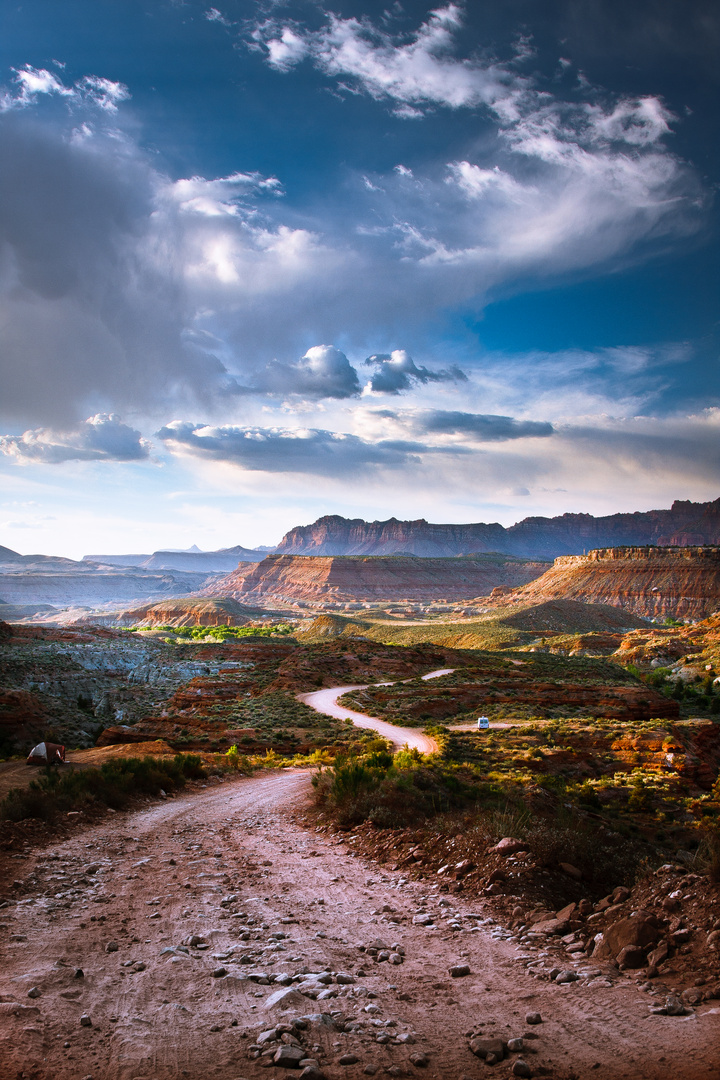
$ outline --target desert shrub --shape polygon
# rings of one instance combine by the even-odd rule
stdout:
[[[624,837],[608,836],[598,830],[595,824],[580,820],[562,807],[552,815],[541,818],[534,818],[525,826],[521,826],[515,834],[527,842],[536,859],[545,866],[556,868],[560,862],[570,863],[582,871],[584,880],[592,883],[631,884],[647,869],[645,851],[637,841]]]
[[[579,803],[584,806],[594,809],[599,809],[602,804],[593,786],[589,782],[584,782],[577,788],[577,798]]]
[[[697,860],[700,866],[714,882],[720,882],[720,822],[716,819],[705,818],[700,824],[700,831],[701,837],[697,853]]]
[[[50,821],[59,813],[96,803],[118,809],[128,804],[133,795],[141,793],[155,795],[162,790],[169,791],[182,787],[189,778],[205,776],[200,757],[178,754],[172,759],[150,757],[138,758],[119,758],[104,763],[99,769],[91,768],[76,770],[47,766],[37,780],[33,780],[27,789],[12,789],[0,805],[0,819],[18,821],[33,817]]]
[[[636,773],[632,780],[631,791],[629,796],[627,805],[629,810],[634,811],[646,811],[652,808],[651,792],[646,786],[645,781],[641,773]]]
[[[471,773],[427,759],[409,750],[404,750],[392,757],[386,753],[375,754],[362,759],[338,759],[334,767],[313,776],[317,803],[327,808],[342,827],[349,827],[368,819],[380,827],[402,827],[464,805],[473,799],[476,790],[475,779]]]
[[[241,772],[249,775],[252,771],[252,766],[248,757],[240,753],[237,745],[232,745],[224,755],[227,766],[233,770]]]

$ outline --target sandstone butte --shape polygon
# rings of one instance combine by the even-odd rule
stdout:
[[[589,514],[566,514],[552,518],[529,517],[506,529],[498,523],[434,524],[422,519],[412,521],[390,520],[370,522],[333,515],[322,517],[312,524],[294,528],[285,535],[276,549],[276,553],[330,556],[412,554],[424,557],[452,556],[488,552],[499,552],[532,559],[551,559],[566,554],[583,554],[586,550],[608,547],[654,544],[659,546],[720,544],[720,503],[720,499],[705,503],[676,500],[670,509],[595,517]]]
[[[272,554],[258,564],[240,566],[235,572],[214,582],[204,590],[206,594],[244,600],[283,603],[310,602],[367,602],[397,600],[444,600],[456,602],[483,594],[488,596],[496,586],[514,587],[522,585],[543,573],[548,568],[545,562],[519,560],[504,556],[479,556],[475,558],[418,558],[410,556],[378,557],[334,557],[282,555]]]
[[[605,604],[621,607],[641,617],[664,617],[669,615],[680,618],[704,619],[720,608],[720,547],[648,547],[607,548],[591,551],[585,556],[560,556],[544,574],[512,594],[492,601],[504,607],[510,604],[537,604],[556,599],[569,599],[591,604]]]
[[[195,599],[189,598],[173,599],[136,606],[117,615],[111,615],[112,625],[129,626],[169,626],[173,627],[214,626],[236,626],[243,625],[251,621],[257,612],[238,603],[234,599],[228,597],[215,599]]]

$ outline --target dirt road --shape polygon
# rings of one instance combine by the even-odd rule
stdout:
[[[365,684],[330,688],[298,695],[298,699],[320,712],[341,719],[350,718],[356,726],[373,729],[399,749],[405,746],[416,748],[423,753],[435,753],[438,749],[438,744],[434,739],[416,730],[397,726],[362,713],[349,709],[337,702],[339,698],[349,692],[367,688]],[[454,669],[445,668],[434,671],[420,677],[425,681],[451,673]],[[379,685],[393,685],[388,683]]]
[[[536,1076],[641,1080],[716,1080],[720,1011],[703,1004],[690,1017],[648,1017],[648,998],[630,979],[579,961],[580,980],[563,986],[537,979],[527,970],[548,952],[519,942],[491,921],[482,905],[439,894],[433,881],[406,882],[401,872],[383,871],[353,852],[353,837],[317,832],[304,821],[310,789],[308,772],[290,771],[210,783],[139,811],[116,814],[63,842],[15,858],[17,884],[3,885],[0,894],[15,898],[0,911],[0,1080],[239,1080],[300,1075],[272,1065],[274,1053],[256,1058],[259,1034],[284,1022],[303,1049],[281,1051],[319,1062],[311,1077],[418,1076],[456,1080],[507,1076],[519,1056]],[[468,1050],[468,1031],[505,1040],[526,1036],[526,1047],[492,1069]],[[293,979],[287,1012],[267,1005],[272,996]],[[365,950],[376,941],[404,963],[380,962]],[[448,968],[467,963],[471,974],[452,979]],[[542,1024],[527,1026],[527,1012],[541,1013]]]

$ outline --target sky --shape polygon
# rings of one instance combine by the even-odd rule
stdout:
[[[511,524],[527,516],[645,510],[720,496],[720,392],[718,354],[719,9],[713,0],[517,0],[447,4],[217,0],[218,6],[191,0],[9,0],[0,14],[0,543],[17,551],[68,555],[276,544],[287,529],[324,515]]]

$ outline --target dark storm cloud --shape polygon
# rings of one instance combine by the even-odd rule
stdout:
[[[6,419],[56,424],[77,421],[87,408],[107,403],[140,404],[182,383],[197,393],[219,365],[200,354],[193,354],[182,339],[185,305],[181,276],[174,271],[175,253],[170,236],[159,244],[153,242],[151,223],[155,205],[156,175],[125,141],[85,137],[80,131],[71,139],[49,126],[33,123],[26,113],[9,112],[0,116],[0,310],[3,326],[1,413]]]
[[[553,434],[554,430],[552,424],[545,422],[519,420],[506,416],[478,414],[454,411],[434,410],[427,410],[414,413],[414,423],[416,430],[429,434],[458,434],[480,442],[492,442],[526,438],[547,437]]]

